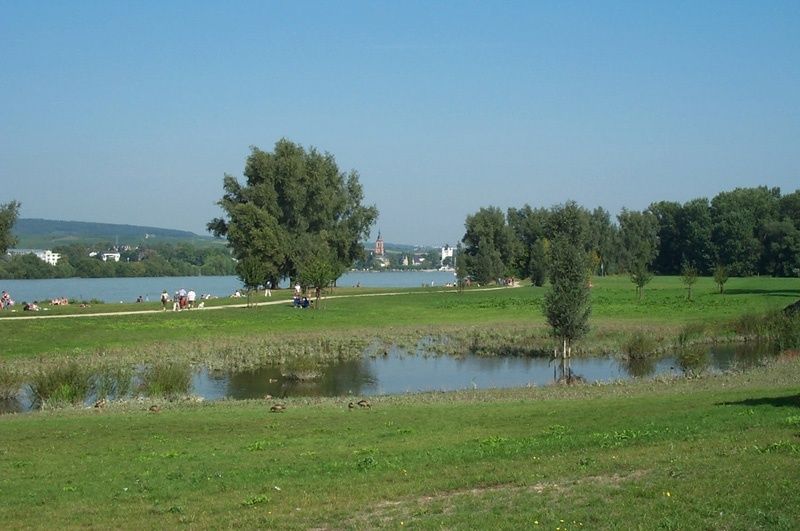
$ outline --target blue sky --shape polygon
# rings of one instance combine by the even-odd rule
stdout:
[[[602,206],[615,215],[623,206],[639,210],[658,200],[684,201],[740,186],[770,185],[794,192],[800,181],[800,1],[712,2],[179,2],[25,2],[0,0],[0,203],[16,198],[23,203],[21,216],[150,225],[204,232],[205,223],[216,215],[224,172],[240,176],[251,144],[269,150],[281,136],[334,154],[341,169],[359,171],[367,202],[380,208],[379,228],[389,242],[426,244],[455,243],[463,234],[464,217],[482,206],[549,206],[572,199],[588,207]]]

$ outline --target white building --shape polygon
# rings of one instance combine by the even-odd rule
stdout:
[[[450,244],[445,244],[441,249],[441,260],[443,263],[445,259],[449,257],[450,258],[454,257],[453,256],[454,252],[453,248],[448,245]]]
[[[118,262],[120,261],[121,255],[119,252],[105,252],[107,253],[102,253],[101,257],[104,262],[111,260],[111,261]]]
[[[61,256],[60,253],[54,253],[50,250],[30,249],[8,249],[8,255],[23,255],[32,254],[43,261],[53,266],[56,266]]]

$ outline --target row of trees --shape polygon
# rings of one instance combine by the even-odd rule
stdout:
[[[103,261],[100,256],[90,257],[89,253],[94,249],[108,247],[104,246],[96,246],[88,247],[79,243],[56,247],[52,250],[62,255],[57,265],[53,266],[44,262],[32,254],[0,258],[0,278],[29,279],[81,277],[88,278],[127,277],[153,277],[158,276],[229,275],[234,274],[236,264],[227,249],[221,246],[199,247],[187,243],[171,244],[164,243],[144,246],[128,251],[122,251],[120,261]]]
[[[704,198],[681,203],[665,201],[654,203],[644,211],[622,210],[613,222],[607,211],[600,207],[591,210],[572,204],[576,211],[574,221],[587,235],[580,242],[589,257],[589,269],[596,274],[628,273],[638,286],[645,284],[651,274],[677,274],[694,271],[701,275],[720,274],[720,267],[733,277],[760,274],[778,276],[795,276],[800,274],[800,190],[783,196],[778,188],[757,187],[737,189],[719,194],[710,201]],[[523,208],[510,208],[506,213],[495,207],[483,208],[466,218],[462,254],[467,272],[474,280],[483,283],[507,276],[529,278],[538,286],[546,280],[551,246],[558,233],[554,215],[559,209],[532,208],[526,204]]]

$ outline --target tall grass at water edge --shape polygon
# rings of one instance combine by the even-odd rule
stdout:
[[[58,407],[65,405],[76,405],[85,401],[89,396],[91,389],[91,375],[87,367],[75,360],[68,360],[48,366],[39,367],[30,377],[29,385],[34,403],[39,404],[41,408]]]
[[[191,387],[192,373],[192,369],[187,363],[167,361],[154,364],[145,368],[141,376],[140,389],[149,396],[154,397],[161,397],[171,400],[176,399],[189,393]]]

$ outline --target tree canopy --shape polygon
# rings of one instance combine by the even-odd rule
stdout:
[[[363,255],[362,242],[379,214],[374,206],[362,206],[363,193],[357,172],[344,173],[339,170],[333,155],[306,148],[285,139],[276,142],[273,153],[252,147],[244,168],[245,184],[240,183],[234,176],[226,174],[223,181],[224,196],[218,202],[226,217],[212,219],[207,228],[217,236],[226,236],[234,256],[241,264],[247,259],[257,259],[263,264],[263,283],[271,281],[274,286],[283,278],[299,279],[306,261],[326,255],[334,278],[338,278],[354,261]]]

